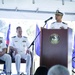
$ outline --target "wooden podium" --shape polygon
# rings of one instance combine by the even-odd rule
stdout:
[[[40,65],[46,66],[48,68],[52,67],[53,65],[57,65],[58,64],[62,65],[66,67],[68,67],[68,65],[71,60],[70,60],[72,56],[72,30],[70,29],[46,29],[42,28],[41,31],[41,48],[40,61]],[[54,37],[55,38],[56,38],[55,42],[52,42]],[[73,65],[69,65],[70,67]]]

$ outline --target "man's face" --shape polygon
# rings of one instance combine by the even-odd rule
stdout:
[[[61,21],[62,17],[61,15],[55,15],[56,22],[57,21]]]
[[[17,32],[17,35],[22,35],[22,28],[18,28],[16,32]]]

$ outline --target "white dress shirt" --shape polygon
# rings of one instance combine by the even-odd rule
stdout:
[[[69,28],[68,27],[68,25],[66,23],[62,22],[53,22],[50,27],[50,29],[61,29],[61,27],[65,29]]]
[[[14,36],[11,41],[10,43],[10,47],[11,46],[17,49],[18,53],[26,53],[27,48],[28,50],[29,44],[27,37],[22,36],[21,38],[20,38],[16,36]]]

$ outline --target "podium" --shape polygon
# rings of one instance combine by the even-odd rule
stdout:
[[[70,72],[72,67],[71,61],[72,63],[72,29],[49,29],[41,28],[41,46],[40,50],[41,48],[40,57],[40,65],[42,66],[46,66],[48,69],[53,66],[59,64],[64,66],[70,69]]]

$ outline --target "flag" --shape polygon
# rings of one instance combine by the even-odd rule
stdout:
[[[74,35],[74,49],[72,55],[72,67],[75,68],[75,33]]]
[[[6,43],[7,47],[9,44],[10,38],[9,40],[10,32],[10,25],[11,27],[10,23],[7,31]]]
[[[10,31],[10,25],[11,27],[10,23],[7,31],[6,42],[7,49],[7,53],[9,53],[9,46],[8,48],[9,43],[9,39]],[[5,69],[6,71],[6,65],[4,63],[3,71],[4,69],[4,73],[6,73]]]
[[[35,40],[35,51],[37,55],[40,56],[40,35],[39,32],[40,32],[40,29],[39,28],[38,25],[36,25],[36,36],[35,37],[37,36],[36,40]],[[39,34],[39,35],[38,34]],[[38,36],[37,35],[38,35]]]
[[[74,52],[75,50],[75,33],[74,35]]]

